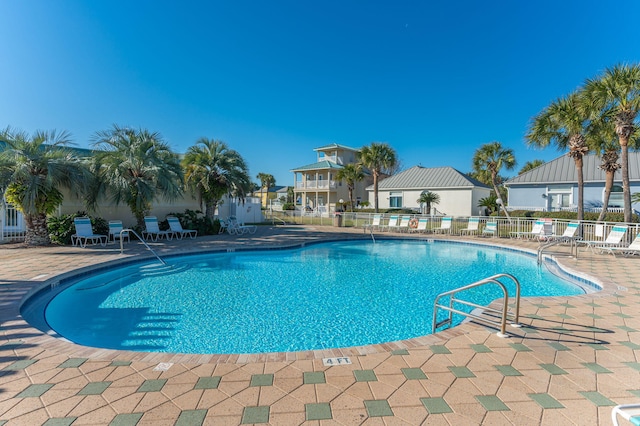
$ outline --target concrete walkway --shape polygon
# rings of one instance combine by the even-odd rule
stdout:
[[[640,259],[580,252],[579,260],[559,255],[557,261],[577,274],[588,274],[604,284],[604,291],[584,296],[524,299],[522,307],[522,329],[510,329],[514,336],[500,340],[492,330],[471,322],[439,334],[399,342],[335,350],[249,355],[183,355],[128,352],[83,347],[46,335],[20,319],[19,306],[27,295],[72,271],[146,254],[141,244],[129,243],[123,256],[114,245],[84,249],[69,247],[24,248],[17,245],[0,246],[0,425],[225,425],[254,424],[293,425],[413,425],[426,424],[459,425],[579,425],[610,424],[611,406],[640,401]],[[330,228],[261,226],[255,235],[206,237],[153,244],[160,254],[294,245],[304,242],[364,237],[361,230]],[[470,240],[535,250],[538,244],[529,241],[470,237]],[[353,364],[325,367],[322,358],[348,356]]]

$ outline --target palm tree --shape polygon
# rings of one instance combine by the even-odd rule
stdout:
[[[271,174],[263,173],[259,173],[256,177],[260,182],[260,192],[261,206],[263,199],[263,188],[266,188],[267,194],[267,200],[268,198],[268,194],[269,188],[275,185],[275,178]],[[267,201],[266,199],[264,207],[267,207]]]
[[[589,151],[586,134],[587,132],[588,116],[586,104],[583,99],[581,92],[574,92],[568,96],[554,101],[541,112],[533,118],[530,128],[526,136],[527,144],[542,148],[555,144],[560,150],[569,149],[568,155],[574,159],[577,174],[578,186],[577,219],[584,220],[584,191],[583,158]]]
[[[339,180],[345,180],[348,190],[348,194],[350,202],[351,210],[353,212],[354,201],[353,198],[353,194],[356,182],[364,180],[365,175],[361,164],[355,163],[350,163],[345,165],[342,169],[338,170],[335,177]]]
[[[431,204],[437,204],[440,202],[440,198],[439,194],[429,191],[423,191],[420,196],[417,202],[421,204],[426,204],[426,208],[427,214],[431,214]]]
[[[149,214],[154,200],[158,199],[173,200],[182,195],[182,171],[178,156],[173,153],[158,133],[143,129],[137,130],[113,125],[112,129],[97,132],[94,137],[94,146],[99,150],[93,157],[93,169],[97,178],[96,187],[89,199],[90,206],[97,204],[99,194],[103,193],[115,204],[125,203],[135,216],[138,227],[143,228],[145,216]]]
[[[226,193],[243,198],[250,189],[252,184],[249,177],[247,164],[238,152],[229,148],[224,142],[205,138],[200,138],[195,145],[190,147],[184,157],[183,162],[185,173],[185,181],[188,187],[197,194],[200,203],[205,205],[205,216],[213,222],[216,210],[222,198]]]
[[[545,163],[543,160],[537,159],[536,160],[528,161],[525,164],[520,170],[517,175],[520,175],[526,172],[534,169],[544,164]]]
[[[378,200],[378,190],[379,178],[381,174],[391,169],[394,169],[398,162],[396,152],[386,143],[372,142],[370,146],[364,146],[359,153],[359,160],[362,165],[370,170],[373,176],[374,196],[374,206],[375,212],[378,212],[379,205]]]
[[[66,147],[70,142],[70,135],[66,132],[56,133],[56,131],[37,131],[31,135],[8,127],[0,133],[0,141],[4,142],[4,148],[0,148],[1,180],[0,185],[8,202],[12,203],[23,213],[26,224],[26,232],[25,241],[27,245],[47,245],[51,243],[47,227],[47,215],[53,213],[63,200],[63,195],[60,189],[65,188],[81,194],[87,191],[91,177],[85,162],[72,154]]]
[[[491,177],[491,182],[496,195],[499,197],[498,182],[498,174],[503,167],[511,171],[516,165],[515,157],[512,149],[507,148],[503,148],[500,142],[495,141],[486,144],[477,149],[474,155],[472,163],[475,171],[478,172],[485,171],[489,173]],[[511,219],[506,209],[504,202],[499,199],[497,203],[501,205],[506,216],[510,221]]]
[[[479,199],[478,206],[481,207],[485,207],[489,209],[490,213],[492,213],[498,211],[499,207],[498,203],[497,202],[497,197],[495,194],[491,194],[487,197]]]
[[[635,120],[640,109],[640,65],[634,64],[632,65],[617,65],[612,68],[606,69],[598,79],[587,80],[585,87],[585,92],[591,106],[603,114],[611,114],[615,121],[615,129],[621,152],[621,168],[624,204],[624,222],[632,222],[631,196],[629,182],[629,168],[628,153],[629,143],[636,128]]]

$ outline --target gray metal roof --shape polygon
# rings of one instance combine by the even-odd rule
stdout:
[[[510,179],[505,182],[505,186],[524,184],[569,183],[577,183],[577,173],[574,159],[565,154],[536,168]],[[602,162],[600,157],[594,154],[590,154],[583,157],[583,175],[585,183],[590,182],[605,182],[605,173],[600,167]],[[640,152],[629,152],[629,176],[631,181],[636,181],[640,180]],[[615,173],[615,179],[621,179],[620,169]]]
[[[479,187],[488,188],[488,186],[466,175],[451,167],[426,168],[421,166],[416,166],[380,181],[379,184],[379,189],[383,190],[404,189],[402,190],[415,189],[426,189],[430,190],[460,187],[468,187],[466,188]],[[370,186],[366,189],[372,189],[374,186]]]
[[[358,152],[361,150],[357,148],[353,148],[345,145],[341,145],[336,143],[331,144],[320,147],[314,149],[314,151],[322,151],[330,149],[340,149],[353,151]]]
[[[329,161],[322,161],[319,162],[295,168],[290,171],[294,172],[305,171],[309,170],[328,169],[335,169],[335,170],[344,168],[342,166],[337,164]]]

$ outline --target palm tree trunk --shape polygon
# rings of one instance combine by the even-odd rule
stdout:
[[[584,218],[584,187],[583,164],[583,160],[582,155],[575,157],[575,162],[577,174],[578,184],[578,196],[577,215],[577,219],[581,222]]]
[[[379,206],[378,199],[378,175],[374,170],[373,174],[374,192],[374,205],[375,213],[378,213]]]
[[[210,200],[205,203],[205,215],[213,224],[213,222],[215,218],[215,211],[217,207],[217,201],[215,200]]]
[[[497,199],[501,199],[500,192],[498,191],[496,179],[497,179],[497,174],[492,173],[492,182],[493,186]],[[510,223],[511,219],[506,209],[505,203],[503,199],[500,205]]]
[[[621,157],[622,169],[621,167],[622,177],[623,194],[624,204],[624,221],[627,223],[631,223],[632,219],[631,202],[631,197],[629,181],[628,154],[628,138],[624,137],[619,138],[621,149]]]
[[[606,171],[605,185],[604,194],[604,199],[602,209],[599,216],[597,220],[600,221],[604,220],[605,215],[607,211],[609,199],[610,199],[611,190],[613,186],[614,179],[614,175],[615,171]]]
[[[51,242],[47,226],[46,214],[42,214],[26,215],[25,219],[26,223],[26,228],[25,243],[30,246],[42,246],[51,244]]]

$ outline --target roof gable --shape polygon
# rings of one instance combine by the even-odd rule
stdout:
[[[331,169],[338,170],[343,168],[343,166],[337,164],[329,161],[322,161],[304,166],[297,167],[291,170],[292,172],[296,172],[312,170],[327,169]]]
[[[333,149],[338,149],[351,151],[358,152],[360,151],[360,149],[356,148],[349,147],[345,145],[335,144],[337,143],[334,143],[320,147],[314,149],[314,151],[323,151]]]
[[[415,166],[383,180],[379,183],[379,189],[385,190],[398,189],[427,189],[431,190],[447,188],[459,188],[463,187],[470,188],[477,187],[488,188],[488,186],[466,175],[451,167],[445,167],[427,168],[420,166]],[[368,189],[373,187],[371,185]]]

